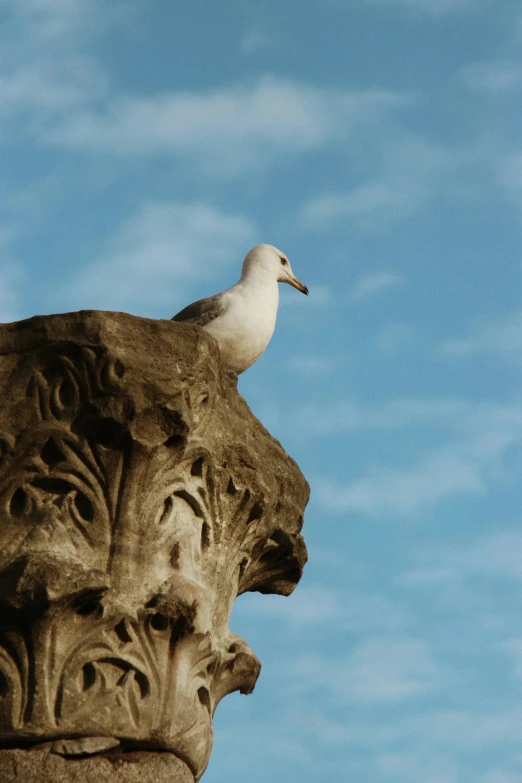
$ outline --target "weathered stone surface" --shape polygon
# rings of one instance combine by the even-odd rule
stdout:
[[[46,748],[76,760],[63,763],[79,765],[78,755],[136,749],[171,751],[157,756],[184,759],[198,780],[207,765],[212,743],[212,716],[219,699],[236,689],[248,694],[253,688],[261,665],[246,643],[228,629],[233,600],[244,591],[289,594],[299,580],[307,555],[300,531],[309,489],[297,466],[255,418],[239,394],[231,376],[223,372],[215,340],[196,326],[144,319],[120,313],[83,312],[34,318],[0,328],[0,743],[11,748],[46,743]]]
[[[60,756],[35,750],[26,750],[15,749],[0,751],[0,780],[4,783],[40,783],[47,781],[54,783],[194,783],[194,778],[186,764],[170,753],[137,752],[117,755],[112,757],[94,756],[71,761]]]

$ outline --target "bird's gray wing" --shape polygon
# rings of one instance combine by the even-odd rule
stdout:
[[[199,300],[189,305],[182,310],[171,319],[178,322],[193,323],[204,326],[224,312],[226,308],[226,304],[221,295],[218,294],[211,297]]]

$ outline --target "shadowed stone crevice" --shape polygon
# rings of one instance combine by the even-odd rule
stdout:
[[[0,748],[0,780],[22,782],[123,781],[195,783],[207,767],[213,740],[212,717],[220,699],[232,692],[251,693],[260,671],[260,663],[246,642],[229,631],[228,622],[235,598],[246,590],[289,595],[299,581],[307,554],[300,532],[309,488],[297,466],[252,414],[237,390],[236,379],[223,370],[216,341],[197,326],[139,318],[121,313],[84,311],[0,325]]]

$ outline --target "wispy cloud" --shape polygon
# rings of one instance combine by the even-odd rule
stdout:
[[[491,320],[477,325],[468,337],[447,340],[438,347],[437,352],[440,357],[459,358],[480,353],[487,353],[512,357],[518,360],[522,347],[522,312],[515,312],[495,320]]]
[[[522,638],[513,638],[504,642],[499,645],[500,649],[512,658],[514,675],[518,680],[522,680]]]
[[[304,656],[293,664],[289,673],[295,678],[302,690],[313,690],[319,687],[325,687],[330,689],[335,698],[371,704],[401,701],[419,696],[437,687],[439,683],[440,669],[433,659],[428,646],[424,641],[376,637],[364,641],[358,645],[345,660],[339,661],[326,660],[316,656]]]
[[[494,745],[512,742],[519,743],[522,738],[522,731],[520,722],[521,712],[519,708],[502,711],[484,710],[471,711],[447,710],[429,713],[415,719],[415,728],[410,721],[410,729],[418,733],[423,733],[437,744],[459,745],[474,748],[479,748],[484,745]]]
[[[475,91],[491,93],[502,93],[518,87],[522,86],[522,63],[514,61],[508,61],[486,61],[470,64],[461,69],[459,73],[460,77],[467,87]]]
[[[426,13],[435,16],[443,16],[462,11],[472,7],[476,4],[476,0],[368,0],[370,3],[382,5],[394,5],[420,13]]]
[[[522,534],[517,531],[503,531],[489,535],[484,535],[471,543],[447,546],[431,546],[425,551],[419,554],[417,565],[400,576],[398,583],[416,588],[422,585],[437,587],[444,583],[464,581],[482,579],[490,589],[493,579],[519,582],[522,578]]]
[[[421,438],[416,460],[407,466],[371,466],[363,477],[345,484],[324,480],[315,480],[318,499],[335,512],[356,511],[373,516],[396,514],[410,516],[447,498],[457,495],[482,495],[490,483],[504,479],[507,469],[504,461],[513,446],[522,442],[522,411],[518,407],[478,405],[455,401],[439,401],[426,404],[412,405],[411,411],[400,402],[384,407],[380,414],[366,412],[366,416],[356,409],[343,411],[338,421],[337,431],[377,426],[384,430],[413,425],[416,417],[417,425],[440,420],[446,431],[446,442],[426,446],[426,437]],[[326,418],[315,424],[316,428],[326,429],[330,420]],[[314,427],[314,417],[309,414],[308,419]],[[445,407],[446,416],[440,415]],[[442,433],[438,432],[438,442]]]
[[[279,618],[293,626],[307,626],[315,624],[328,623],[344,615],[344,609],[338,592],[321,586],[305,586],[285,600],[277,600],[279,596],[259,596],[255,594],[247,594],[241,598],[237,605],[236,611],[240,614],[248,614],[267,615],[274,619]]]
[[[336,626],[352,632],[374,631],[397,628],[403,626],[407,623],[406,613],[395,603],[386,596],[378,593],[366,593],[355,591],[343,592],[318,585],[301,587],[287,599],[282,600],[279,596],[260,596],[256,594],[247,594],[240,599],[236,610],[239,614],[265,616],[283,621],[293,632],[298,628],[307,629],[311,626],[336,622]]]
[[[348,217],[356,218],[369,213],[386,213],[401,216],[410,212],[415,203],[415,188],[400,185],[384,181],[373,181],[359,186],[346,193],[339,193],[327,194],[317,197],[306,205],[303,212],[305,218],[311,220],[316,224]]]
[[[385,136],[386,142],[379,154],[383,158],[381,174],[358,185],[348,191],[326,193],[314,198],[303,206],[301,216],[303,226],[312,226],[314,230],[326,229],[334,222],[350,220],[352,227],[368,232],[382,231],[390,227],[423,209],[433,197],[444,192],[442,187],[448,188],[448,173],[454,174],[456,164],[464,165],[466,156],[460,156],[454,151],[446,149],[405,133],[399,135],[395,133],[392,137]]]
[[[36,63],[20,66],[11,73],[1,77],[2,99],[1,113],[4,117],[17,118],[24,112],[31,110],[34,118],[42,119],[82,105],[103,90],[104,86],[103,80],[93,67],[89,59],[77,55],[61,59],[61,66],[65,70],[61,71],[53,64]]]
[[[289,770],[303,769],[303,778],[312,771],[311,779],[321,779],[328,768],[329,776],[341,780],[384,780],[394,783],[457,783],[465,779],[485,783],[518,783],[513,771],[520,770],[521,712],[518,707],[493,710],[478,704],[476,709],[430,709],[428,698],[448,690],[448,678],[462,673],[440,665],[431,649],[421,640],[381,637],[366,640],[344,658],[309,655],[278,669],[285,684],[293,682],[294,694],[279,707],[276,696],[271,703],[270,721],[256,722],[250,714],[247,721],[243,703],[225,729],[217,727],[219,748],[226,744],[226,764],[234,758],[234,773],[242,772],[246,778],[254,758],[260,758],[260,747],[273,746],[275,755],[287,759]],[[240,753],[233,753],[239,739]],[[354,680],[358,675],[362,678],[359,686]]]
[[[520,641],[515,633],[521,609],[520,584],[522,580],[522,537],[513,525],[507,529],[495,518],[495,532],[478,536],[469,535],[464,541],[443,542],[436,537],[408,555],[413,565],[395,578],[395,583],[415,600],[424,593],[431,607],[453,619],[450,625],[458,624],[462,629],[466,628],[467,641],[455,640],[452,645],[461,648],[461,653],[468,656],[468,646],[474,638],[489,655],[497,659],[495,666],[503,669],[508,676],[507,654],[513,662],[512,675],[520,673]]]
[[[516,203],[520,205],[520,199],[522,195],[522,152],[516,151],[498,158],[496,169],[498,184],[503,188],[507,195],[516,198]]]
[[[270,36],[258,28],[252,27],[245,35],[241,42],[240,48],[243,53],[248,54],[252,54],[261,50],[269,49],[274,44],[274,40],[273,36]]]
[[[226,729],[218,728],[218,747],[226,746],[224,763],[236,777],[240,769],[246,779],[252,767],[252,759],[266,760],[260,749],[270,747],[278,758],[287,758],[289,771],[303,770],[303,779],[320,780],[328,768],[329,776],[341,780],[376,780],[392,783],[458,783],[472,779],[478,783],[519,783],[520,755],[516,753],[521,738],[519,709],[507,709],[503,712],[454,710],[434,711],[419,709],[416,698],[398,700],[399,712],[394,711],[395,702],[357,702],[352,719],[339,711],[340,698],[351,707],[353,702],[344,695],[342,673],[335,668],[341,688],[340,695],[333,693],[328,707],[321,707],[319,702],[326,689],[321,683],[306,700],[294,701],[294,705],[280,711],[271,703],[270,722],[255,722],[253,715],[246,721],[244,712],[236,712],[235,721],[230,720]],[[318,659],[318,667],[323,664],[327,673],[332,664],[330,660]]]
[[[331,375],[338,363],[337,359],[320,355],[310,354],[293,354],[285,366],[285,370],[294,373],[311,378],[319,378]]]
[[[169,304],[173,309],[182,304],[180,296],[186,295],[189,284],[220,275],[224,267],[242,257],[245,245],[250,241],[254,229],[252,223],[241,216],[229,215],[202,203],[183,204],[168,202],[157,202],[143,205],[135,215],[124,223],[107,243],[99,259],[92,263],[73,280],[65,292],[68,306],[74,301],[75,306],[133,310]],[[202,291],[202,295],[209,295],[213,291]]]
[[[117,6],[115,2],[103,4],[97,0],[0,0],[0,5],[20,23],[25,24],[25,33],[44,42],[62,40],[67,36],[93,24],[103,25]]]
[[[111,9],[95,0],[4,0],[0,0],[0,6],[5,12],[0,40],[0,87],[2,94],[0,110],[1,135],[8,141],[14,131],[19,136],[21,119],[26,133],[36,133],[40,138],[47,123],[62,117],[70,110],[82,107],[90,101],[103,95],[107,87],[107,80],[87,46],[94,36],[104,34],[117,4],[112,4]]]
[[[77,150],[111,153],[115,155],[192,155],[199,162],[222,169],[224,158],[228,168],[240,170],[277,151],[295,154],[335,141],[346,141],[354,129],[375,121],[391,110],[403,106],[408,100],[407,96],[396,93],[375,90],[355,92],[318,88],[266,76],[250,87],[242,85],[204,92],[167,92],[149,97],[119,96],[108,102],[105,111],[84,110],[68,116],[45,132],[45,139],[50,143]]]
[[[314,700],[309,709],[301,711],[301,717],[295,716],[295,723],[302,731],[327,746],[337,742],[345,743],[351,749],[370,749],[375,761],[376,779],[384,779],[399,783],[416,783],[420,780],[432,783],[457,783],[463,779],[462,773],[470,771],[467,761],[468,751],[475,752],[485,747],[500,753],[507,773],[509,766],[519,767],[520,759],[514,751],[518,748],[522,735],[520,727],[521,712],[519,708],[508,708],[503,711],[480,709],[415,710],[407,714],[407,702],[402,701],[401,706],[404,716],[390,722],[388,714],[381,713],[376,720],[368,720],[361,716],[354,721],[346,720],[335,724],[330,718],[319,711]],[[473,778],[482,782],[501,771],[497,766],[487,769],[482,763]],[[443,678],[449,673],[440,669],[428,683],[428,690],[444,687]],[[327,671],[332,662],[318,659],[316,663],[317,670],[322,660]],[[434,665],[429,650],[423,649],[429,662]],[[312,660],[308,670],[314,671]],[[332,703],[337,700],[333,693]],[[342,676],[338,679],[342,686]],[[365,771],[369,769],[365,761]]]
[[[454,764],[438,755],[433,754],[433,757],[428,760],[423,754],[401,750],[395,750],[390,752],[380,753],[377,757],[375,763],[376,770],[381,778],[387,781],[400,781],[400,783],[418,783],[421,779],[423,783],[458,783],[458,779],[454,768]]]
[[[392,354],[400,350],[410,343],[414,337],[415,331],[413,327],[405,324],[395,323],[391,323],[381,328],[376,337],[376,345],[383,353]]]
[[[100,57],[96,56],[97,44],[114,22],[125,25],[124,4],[118,2],[104,3],[99,0],[30,0],[0,0],[9,13],[4,35],[0,34],[0,87],[3,96],[0,111],[0,136],[6,143],[19,137],[21,119],[25,135],[38,138],[38,144],[87,153],[111,155],[115,157],[171,156],[222,176],[234,176],[254,166],[265,166],[280,155],[296,155],[332,143],[345,144],[357,129],[371,127],[412,101],[409,94],[384,90],[345,90],[319,87],[267,75],[250,84],[243,82],[209,90],[164,91],[140,95],[115,89]],[[241,42],[243,51],[252,53],[271,44],[269,37],[254,27]]]
[[[381,90],[343,90],[317,87],[266,75],[250,85],[243,83],[205,91],[165,91],[143,96],[115,91],[102,67],[102,60],[94,55],[93,40],[104,35],[111,22],[122,19],[120,3],[103,4],[97,0],[47,0],[16,3],[12,0],[1,0],[16,22],[16,32],[23,43],[11,47],[7,30],[0,54],[0,83],[3,99],[0,109],[0,134],[6,142],[16,139],[21,118],[25,134],[37,137],[38,143],[87,153],[111,155],[115,157],[171,156],[222,176],[233,177],[261,163],[265,166],[282,155],[297,155],[327,144],[345,144],[358,129],[376,126],[393,112],[411,103],[411,94]],[[268,36],[253,28],[241,44],[244,51],[252,52],[269,45]]]
[[[477,495],[484,492],[484,485],[479,466],[470,461],[450,454],[436,454],[425,460],[422,464],[403,469],[380,468],[372,471],[364,478],[356,480],[344,486],[325,481],[318,485],[318,497],[330,509],[337,512],[354,511],[371,515],[380,515],[384,513],[411,515],[426,505],[431,505],[447,497],[460,494],[469,495]]]
[[[498,578],[522,580],[522,533],[511,532],[501,532],[488,536],[483,536],[468,549],[461,552],[460,557],[455,552],[449,562],[456,562],[456,566],[466,572],[490,578],[494,576]]]
[[[358,301],[370,298],[387,290],[398,285],[401,281],[400,275],[392,271],[384,271],[371,274],[365,275],[356,280],[350,293],[352,300]]]
[[[342,433],[358,430],[378,430],[385,432],[414,427],[436,427],[438,433],[452,433],[456,431],[467,434],[471,431],[486,429],[490,426],[507,427],[522,425],[522,412],[516,407],[476,403],[457,398],[421,398],[401,397],[379,405],[367,405],[352,401],[332,402],[327,410],[323,405],[310,404],[297,406],[295,416],[296,423],[308,427],[311,433],[327,435],[336,432]]]
[[[498,767],[489,771],[482,777],[480,779],[478,783],[522,783],[522,774],[504,768]]]

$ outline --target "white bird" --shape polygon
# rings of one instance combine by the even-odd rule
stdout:
[[[239,374],[249,368],[265,350],[274,332],[279,300],[278,282],[288,283],[308,296],[308,288],[294,276],[287,256],[271,244],[260,244],[249,251],[244,260],[240,280],[230,288],[218,294],[190,304],[173,317],[174,321],[198,324],[212,335],[218,342],[221,358],[225,368]]]

